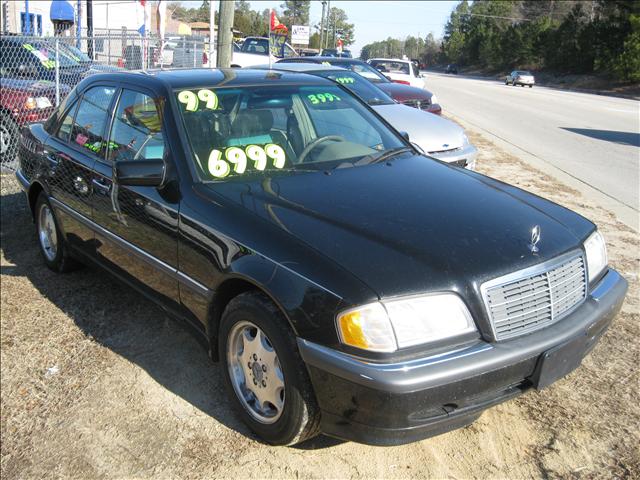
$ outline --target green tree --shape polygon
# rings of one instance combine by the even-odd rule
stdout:
[[[310,35],[309,44],[309,48],[315,49],[319,49],[320,47],[320,35],[318,32],[314,32],[314,33]]]
[[[285,0],[281,7],[283,11],[283,21],[289,28],[293,25],[309,25],[309,20],[310,0]]]
[[[460,2],[452,13],[449,20],[445,26],[445,33],[443,41],[443,51],[448,61],[459,63],[464,63],[465,49],[467,40],[466,36],[469,29],[469,18],[470,8],[467,0]]]
[[[348,17],[345,11],[336,7],[332,7],[328,13],[327,21],[328,27],[329,43],[330,49],[334,46],[338,39],[342,39],[344,46],[352,45],[355,41],[354,31],[356,26],[348,22]]]
[[[633,82],[640,82],[640,15],[636,14],[631,14],[629,19],[631,30],[623,43],[622,53],[613,61],[613,69],[619,78]]]
[[[435,39],[432,33],[429,33],[425,39],[423,48],[421,53],[419,57],[422,63],[424,63],[428,66],[438,63],[442,44]]]

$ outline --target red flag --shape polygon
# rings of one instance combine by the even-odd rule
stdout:
[[[287,27],[279,21],[276,15],[275,10],[271,10],[270,27],[272,32],[273,31],[281,31],[285,33],[288,31]]]

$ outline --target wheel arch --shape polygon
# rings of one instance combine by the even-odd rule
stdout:
[[[218,335],[221,317],[228,304],[239,295],[251,291],[261,293],[267,297],[276,307],[286,319],[289,326],[295,334],[296,330],[291,319],[286,310],[277,299],[275,295],[251,277],[236,274],[222,281],[215,290],[210,304],[207,325],[207,334],[210,347],[210,355],[213,361],[219,361],[218,341]]]
[[[30,210],[33,218],[35,218],[35,208],[38,197],[43,190],[46,194],[46,191],[42,183],[38,181],[31,182],[28,192],[28,201]]]

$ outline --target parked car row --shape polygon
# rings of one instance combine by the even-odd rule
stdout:
[[[44,120],[51,114],[56,103],[56,79],[58,83],[58,97],[63,99],[73,87],[84,78],[94,73],[121,70],[117,67],[95,64],[86,54],[76,47],[67,43],[63,40],[59,40],[57,55],[55,44],[44,39],[19,35],[3,34],[0,41],[0,162],[4,167],[14,162],[17,150],[19,127],[31,122]]]
[[[393,104],[350,71],[327,67],[309,74],[279,70],[239,69],[217,70],[204,69],[96,74],[84,79],[46,121],[23,127],[16,176],[25,191],[43,261],[54,272],[67,272],[82,263],[96,264],[153,300],[169,314],[191,326],[216,362],[236,414],[264,441],[282,446],[302,442],[320,433],[374,445],[394,445],[414,441],[468,425],[486,409],[534,389],[541,390],[576,369],[604,333],[623,304],[627,281],[608,265],[605,241],[591,221],[561,206],[499,181],[425,156],[386,120],[381,110],[362,101],[370,95],[385,102],[381,107],[400,108],[438,120],[437,116]],[[282,64],[278,68],[308,68],[301,64]]]
[[[330,65],[324,65],[315,63],[293,62],[278,62],[271,68],[294,72],[311,74],[335,81],[355,94],[368,104],[395,129],[408,135],[409,140],[420,147],[422,151],[435,158],[458,166],[474,169],[477,154],[477,150],[469,141],[462,128],[450,121],[427,112],[398,103],[373,83],[354,71]],[[268,64],[254,68],[270,69]]]
[[[357,59],[314,56],[316,57],[290,57],[278,61],[278,63],[290,62],[326,64],[349,69],[357,73],[373,83],[399,103],[440,115],[442,110],[435,94],[423,88],[414,87],[406,84],[395,82],[368,63]]]

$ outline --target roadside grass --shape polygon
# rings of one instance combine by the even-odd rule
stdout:
[[[471,427],[405,446],[376,448],[320,437],[295,448],[272,447],[256,441],[228,407],[218,365],[210,363],[203,348],[190,334],[140,295],[100,271],[88,268],[66,275],[56,275],[46,269],[38,254],[33,224],[24,197],[10,173],[1,177],[0,281],[1,305],[0,328],[0,473],[3,479],[47,477],[84,478],[247,478],[288,477],[323,478],[365,477],[421,478],[432,477],[481,478],[567,477],[571,478],[638,477],[640,470],[640,341],[640,289],[639,285],[640,245],[638,234],[616,220],[610,212],[586,202],[583,196],[496,147],[479,134],[468,132],[471,140],[480,150],[477,170],[557,202],[595,221],[608,242],[610,263],[629,280],[630,289],[621,313],[580,369],[542,392],[533,392],[489,410]]]

